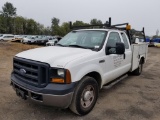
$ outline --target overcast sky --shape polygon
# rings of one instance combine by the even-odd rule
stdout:
[[[19,15],[28,18],[32,18],[44,25],[46,26],[50,26],[51,24],[51,18],[56,17],[60,19],[61,23],[64,22],[80,20],[89,23],[92,18],[96,18],[102,20],[102,22],[105,22],[110,17],[112,17],[112,24],[129,22],[133,28],[138,29],[136,30],[141,30],[144,25],[147,36],[148,35],[155,35],[157,29],[160,30],[160,0],[6,0],[0,0],[0,11],[5,2],[11,2],[17,9],[17,15]]]

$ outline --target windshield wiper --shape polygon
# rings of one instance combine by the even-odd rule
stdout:
[[[56,46],[60,46],[65,47],[64,45],[60,44],[56,44]]]
[[[94,49],[91,47],[86,47],[78,45],[70,45],[67,47],[74,47],[86,49]]]
[[[92,47],[86,47],[78,45],[68,45],[68,46],[60,44],[56,44],[56,46],[69,47],[75,47],[79,48],[88,49],[94,50],[94,48]]]

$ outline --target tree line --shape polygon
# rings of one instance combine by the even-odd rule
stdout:
[[[2,8],[2,11],[0,11],[0,33],[11,34],[29,34],[31,35],[36,34],[38,35],[43,34],[47,34],[45,35],[51,34],[51,32],[50,27],[43,27],[45,26],[41,24],[32,19],[28,19],[21,16],[17,16],[16,12],[17,10],[18,9],[14,7],[12,3],[6,2]]]
[[[63,36],[70,32],[69,22],[63,22],[60,26],[60,19],[53,17],[51,20],[51,26],[46,27],[42,24],[37,22],[33,19],[29,19],[21,16],[19,16],[16,14],[17,10],[17,8],[12,5],[14,4],[7,2],[2,6],[2,10],[0,12],[0,33],[4,34],[27,35],[56,35]],[[78,26],[89,25],[89,24],[93,25],[102,24],[102,21],[97,19],[92,19],[91,18],[90,23],[86,23],[82,21],[76,20],[78,21],[73,22],[73,26]],[[136,30],[132,29],[132,33],[135,33],[135,31]],[[160,37],[155,35],[155,36],[152,37]],[[140,33],[136,34],[139,35],[139,34]],[[146,37],[148,37],[147,35]]]
[[[63,22],[60,26],[60,19],[53,17],[51,20],[51,26],[45,27],[44,25],[37,22],[33,19],[29,19],[21,16],[19,16],[16,14],[17,10],[16,6],[15,8],[12,3],[6,2],[2,8],[2,9],[0,12],[0,33],[4,34],[8,34],[31,35],[56,35],[63,36],[69,32],[70,30],[69,26],[69,22]],[[83,23],[85,22],[81,21],[78,20],[74,22],[73,25],[78,26],[84,25],[88,25],[88,23]],[[102,24],[102,22],[101,20],[93,19],[90,22],[90,24]]]

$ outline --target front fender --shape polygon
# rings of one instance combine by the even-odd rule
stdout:
[[[102,72],[102,69],[100,68],[101,67],[95,64],[90,64],[88,65],[83,66],[85,67],[80,67],[80,66],[71,70],[72,82],[75,82],[81,80],[84,76],[88,74],[88,73],[95,72],[99,73],[102,79],[103,70]]]

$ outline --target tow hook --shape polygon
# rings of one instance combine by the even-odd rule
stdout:
[[[21,90],[17,88],[16,87],[16,92],[17,96],[18,96],[25,100],[27,99],[25,92],[24,92]]]

